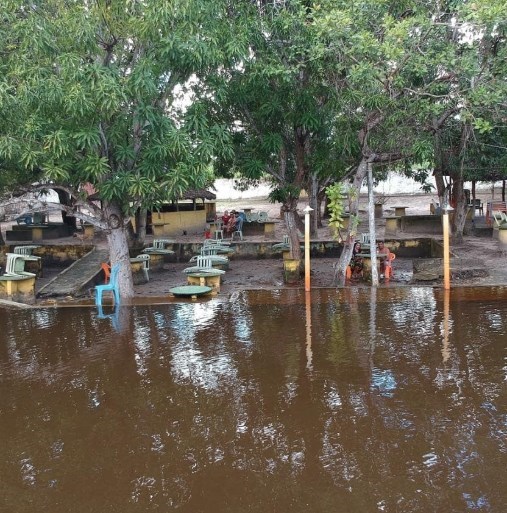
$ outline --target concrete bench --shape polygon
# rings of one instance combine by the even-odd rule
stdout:
[[[388,216],[390,217],[385,217],[386,222],[385,227],[385,235],[395,236],[401,228],[401,216]]]
[[[7,297],[11,299],[34,299],[35,295],[35,276],[5,275],[0,276],[0,297]]]
[[[402,232],[431,234],[442,234],[442,220],[441,216],[427,214],[429,215],[413,215],[400,217],[400,228]]]
[[[141,254],[136,257],[130,258],[130,263],[133,279],[135,285],[143,283],[147,283],[149,280],[149,272],[150,266],[151,256],[147,254]]]
[[[188,285],[192,285],[207,286],[212,288],[212,293],[216,294],[220,292],[221,279],[222,273],[218,272],[208,272],[210,271],[202,273],[196,272],[187,274],[187,281]]]
[[[262,223],[264,226],[264,237],[267,239],[274,239],[275,237],[275,230],[276,222],[274,221],[266,221]]]
[[[275,239],[275,227],[278,221],[271,221],[260,221],[244,222],[242,228],[243,235],[246,236],[264,235],[264,238],[269,239]]]

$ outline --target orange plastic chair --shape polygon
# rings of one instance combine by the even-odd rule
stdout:
[[[105,279],[104,284],[108,284],[110,279],[110,275],[111,269],[110,265],[106,263],[101,263],[101,267],[104,273],[105,277]]]
[[[386,265],[384,269],[384,275],[386,280],[390,279],[393,275],[392,265],[392,261],[395,260],[396,256],[395,254],[391,252],[389,255],[389,265]]]

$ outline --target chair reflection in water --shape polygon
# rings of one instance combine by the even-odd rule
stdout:
[[[97,305],[98,314],[97,312],[97,318],[102,319],[109,319],[112,321],[112,325],[115,330],[119,332],[120,330],[119,314],[120,308],[120,304],[116,303],[112,312],[112,313],[105,314],[102,305]]]
[[[95,288],[95,302],[97,306],[102,306],[102,297],[104,292],[112,292],[114,303],[117,306],[120,302],[119,286],[118,282],[120,266],[119,264],[112,265],[109,282],[110,283],[102,285],[97,285]]]

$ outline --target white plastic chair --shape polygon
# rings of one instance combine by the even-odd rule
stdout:
[[[230,242],[225,240],[219,239],[205,239],[203,243],[204,248],[205,247],[211,246],[215,246],[218,248],[229,248],[230,246]]]
[[[6,253],[6,269],[4,275],[7,276],[16,276],[35,277],[36,274],[24,270],[25,262],[27,260],[35,260],[39,257],[28,257],[25,255],[16,254],[12,253]]]
[[[174,254],[174,251],[166,248],[167,245],[175,242],[167,239],[154,239],[151,247],[148,247],[143,250],[142,253],[147,253],[170,254]]]
[[[242,219],[244,218],[239,218],[236,225],[236,229],[232,232],[231,237],[231,241],[234,240],[236,235],[238,235],[241,241],[242,240],[243,240],[242,228],[244,220]]]
[[[16,246],[14,249],[14,254],[33,256],[33,250],[39,248],[39,246],[33,245],[25,245],[23,246]],[[41,257],[36,257],[39,258]]]
[[[212,261],[212,265],[219,265],[228,266],[229,262],[228,256],[218,255],[219,248],[216,246],[203,246],[200,251],[200,255],[197,255],[190,258],[189,263],[196,262],[199,256],[205,256],[210,257]]]
[[[215,240],[223,240],[224,237],[223,222],[219,221],[215,221],[214,224],[215,224],[214,237]]]
[[[360,236],[360,240],[361,244],[370,244],[370,235],[366,233],[361,233]]]
[[[215,272],[223,275],[226,271],[213,268],[213,264],[212,257],[208,256],[198,255],[196,259],[196,265],[188,268],[186,268],[182,271],[187,274],[191,273],[204,272],[202,273],[209,272]]]

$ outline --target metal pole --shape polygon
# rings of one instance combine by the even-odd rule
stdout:
[[[310,291],[310,212],[314,210],[310,206],[306,206],[304,210],[305,214],[305,291]]]
[[[368,200],[369,222],[370,245],[371,263],[371,278],[373,287],[377,287],[379,284],[379,279],[377,267],[376,233],[374,209],[373,184],[372,167],[371,162],[368,162]]]
[[[450,290],[445,289],[444,292],[443,318],[443,341],[442,354],[444,363],[448,360],[451,354],[449,343],[449,321],[450,299]]]
[[[444,209],[442,218],[443,228],[443,246],[444,286],[445,291],[450,289],[450,267],[449,234],[449,209]]]
[[[312,369],[312,363],[313,357],[312,344],[311,321],[311,295],[310,291],[306,291],[305,294],[306,318],[306,350],[307,364],[307,368],[310,372]]]

